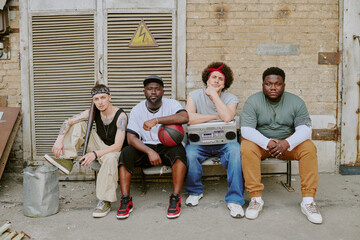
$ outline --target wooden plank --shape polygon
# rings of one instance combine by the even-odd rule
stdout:
[[[22,117],[21,113],[19,116],[20,110],[20,108],[19,108],[0,107],[0,112],[4,112],[1,120],[0,121],[0,127],[1,131],[0,140],[0,179],[1,179],[7,160],[9,155],[19,127]]]

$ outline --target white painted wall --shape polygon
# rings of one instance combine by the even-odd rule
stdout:
[[[342,11],[343,20],[340,24],[340,34],[342,35],[340,47],[342,51],[342,63],[340,66],[340,74],[339,79],[342,86],[342,102],[341,109],[342,107],[341,118],[341,148],[340,152],[341,160],[341,164],[352,164],[356,162],[358,155],[359,141],[355,139],[359,133],[359,114],[356,112],[359,107],[359,88],[358,81],[360,81],[360,39],[354,39],[353,36],[360,36],[360,1],[356,0],[344,0],[340,2],[341,6],[340,11]]]

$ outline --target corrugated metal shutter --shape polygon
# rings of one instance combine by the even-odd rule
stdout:
[[[50,153],[53,144],[57,136],[62,122],[67,118],[84,110],[89,107],[91,102],[90,91],[94,84],[95,80],[94,59],[95,55],[94,46],[94,15],[90,14],[82,15],[59,15],[37,16],[32,16],[32,63],[33,89],[32,104],[33,110],[32,114],[34,135],[34,156],[42,156],[46,153]]]
[[[143,91],[143,81],[145,77],[154,74],[161,76],[164,80],[166,97],[172,97],[172,64],[173,66],[172,57],[173,42],[172,35],[172,13],[108,13],[108,37],[107,41],[108,47],[108,57],[107,62],[108,70],[108,84],[112,91],[113,96],[112,101],[115,105],[123,108],[126,112],[130,112],[131,108],[144,98]],[[158,43],[158,47],[154,47],[130,48],[128,45],[141,20],[144,20],[149,30]]]

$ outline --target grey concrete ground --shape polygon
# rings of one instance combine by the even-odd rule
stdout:
[[[262,178],[265,185],[263,196],[265,203],[264,209],[257,220],[235,219],[230,216],[223,199],[227,189],[226,180],[222,178],[218,181],[205,181],[205,188],[204,197],[197,207],[187,207],[184,203],[187,196],[183,189],[182,199],[183,205],[181,215],[178,219],[170,220],[166,219],[166,209],[168,205],[168,197],[172,188],[171,183],[167,182],[159,183],[147,183],[148,190],[145,195],[141,193],[140,183],[132,183],[132,194],[134,201],[134,210],[127,220],[117,220],[115,216],[118,202],[112,204],[112,210],[109,215],[101,219],[95,219],[90,216],[97,202],[94,192],[95,188],[94,182],[60,182],[60,211],[55,215],[43,218],[31,218],[23,216],[22,207],[22,183],[20,179],[3,178],[0,182],[0,226],[9,220],[13,223],[12,229],[25,232],[35,239],[168,239],[227,239],[324,239],[331,240],[360,239],[360,176],[343,176],[335,174],[321,174],[317,198],[317,202],[324,219],[324,223],[320,225],[311,224],[301,212],[299,205],[301,199],[299,177],[295,176],[293,180],[293,185],[296,191],[292,193],[285,190],[280,183],[284,176]],[[250,200],[247,193],[245,208]]]

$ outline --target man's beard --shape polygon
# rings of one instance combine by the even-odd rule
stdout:
[[[157,99],[156,100],[152,100],[148,97],[146,96],[147,101],[150,103],[151,103],[152,106],[157,106],[162,100],[162,96],[161,96]]]

